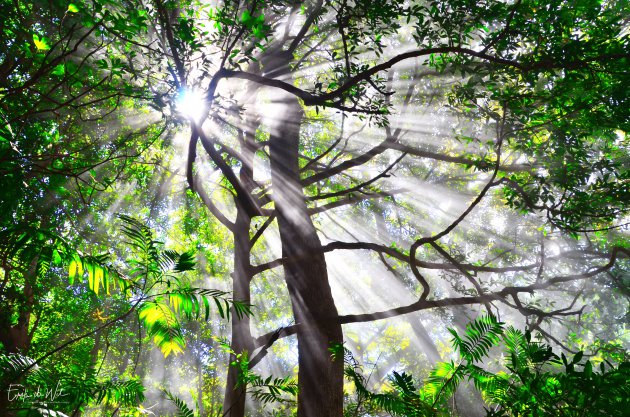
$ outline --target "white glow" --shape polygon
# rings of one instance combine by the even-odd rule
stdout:
[[[204,95],[200,90],[183,90],[180,94],[177,100],[177,111],[187,118],[198,123],[205,116],[207,107]]]
[[[452,203],[450,199],[449,199],[442,201],[439,205],[439,209],[443,211],[444,212],[449,211],[447,210],[451,207]]]

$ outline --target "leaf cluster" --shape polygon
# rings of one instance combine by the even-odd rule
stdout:
[[[393,372],[389,377],[391,391],[376,394],[368,390],[366,380],[355,360],[346,354],[346,375],[355,385],[358,397],[393,416],[428,416],[449,415],[447,400],[453,396],[460,383],[466,380],[472,382],[487,404],[486,413],[487,417],[546,416],[623,416],[630,405],[630,363],[624,361],[617,365],[607,361],[601,362],[597,368],[592,360],[584,360],[584,352],[580,351],[570,360],[562,353],[558,356],[551,347],[543,343],[532,341],[530,331],[521,331],[511,326],[506,328],[492,316],[483,316],[468,324],[463,336],[451,329],[452,344],[460,356],[460,361],[438,363],[422,387],[417,388],[411,376],[404,373]],[[489,357],[494,347],[500,344],[503,348],[502,363],[505,370],[491,371],[482,366],[481,362]]]

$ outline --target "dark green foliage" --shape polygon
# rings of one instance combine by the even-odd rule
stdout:
[[[449,64],[465,78],[455,86],[450,101],[455,110],[499,122],[503,119],[510,125],[509,146],[530,160],[533,169],[515,173],[504,173],[505,195],[510,206],[526,211],[543,211],[552,226],[571,232],[608,227],[628,210],[630,199],[628,185],[627,152],[630,117],[627,90],[630,79],[626,70],[630,60],[630,39],[626,29],[627,1],[602,2],[594,0],[567,1],[559,0],[500,2],[472,2],[464,0],[447,2],[429,2],[436,14],[429,13],[433,22],[455,36],[478,32],[486,46],[483,50],[518,64],[515,65],[483,65],[470,57],[449,55],[441,58],[445,69]],[[436,39],[429,25],[417,27],[425,39]],[[443,20],[438,13],[447,11],[449,18]],[[464,45],[470,42],[459,38],[455,43]]]
[[[482,395],[487,405],[486,413],[488,417],[506,417],[529,416],[533,417],[574,416],[625,416],[630,406],[630,362],[624,361],[617,365],[605,361],[596,366],[589,360],[584,360],[584,352],[579,352],[569,361],[563,353],[559,356],[547,344],[531,341],[531,334],[511,327],[506,328],[492,316],[484,316],[470,323],[463,336],[449,328],[453,336],[452,343],[460,355],[460,363],[446,362],[437,365],[424,385],[417,389],[411,376],[395,372],[388,378],[393,390],[385,393],[372,393],[366,388],[367,382],[361,372],[361,368],[347,351],[344,359],[351,365],[346,367],[346,376],[354,382],[358,397],[393,416],[430,416],[449,415],[447,401],[454,393],[460,383],[465,380],[471,381]],[[503,348],[503,365],[507,371],[490,371],[479,365],[482,360],[490,357],[493,347],[500,343]]]
[[[144,399],[144,388],[138,379],[119,380],[114,378],[99,381],[95,368],[89,367],[83,371],[76,369],[51,368],[44,366],[38,366],[32,367],[34,360],[26,356],[18,354],[4,355],[0,356],[0,382],[3,388],[3,393],[8,396],[12,409],[18,411],[16,416],[61,415],[61,411],[68,414],[87,405],[110,405],[116,407],[133,407],[139,405]]]

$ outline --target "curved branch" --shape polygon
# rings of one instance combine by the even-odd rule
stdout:
[[[199,196],[204,204],[212,214],[218,220],[231,231],[234,231],[235,223],[231,221],[221,212],[208,195],[203,188],[202,184],[199,183],[199,178],[194,176],[194,181],[195,185],[194,190]]]
[[[252,197],[247,191],[238,178],[232,169],[221,156],[210,139],[206,135],[201,126],[193,126],[203,146],[210,158],[219,169],[225,177],[234,188],[236,195],[237,204],[240,204],[251,217],[258,216],[262,214],[260,209]]]
[[[378,253],[382,253],[403,262],[409,263],[410,259],[408,255],[394,248],[375,243],[365,242],[351,242],[335,241],[322,246],[322,252],[325,253],[337,250],[371,250]],[[537,263],[520,266],[500,267],[492,267],[479,265],[463,264],[459,265],[469,271],[502,273],[524,271],[539,268]],[[252,273],[257,274],[276,267],[281,266],[289,262],[299,262],[303,260],[303,257],[292,257],[290,258],[281,258],[262,264],[257,265],[252,267]],[[457,267],[449,263],[441,263],[422,261],[418,259],[412,260],[416,266],[425,269],[448,270],[457,270]]]
[[[608,270],[613,266],[620,255],[630,258],[630,250],[622,247],[614,247],[611,252],[609,262],[588,272],[576,275],[555,277],[545,281],[526,286],[513,286],[505,287],[500,291],[474,296],[453,297],[437,300],[431,300],[421,299],[408,305],[377,312],[360,314],[343,315],[326,319],[341,324],[376,321],[432,308],[457,306],[488,303],[494,301],[502,301],[509,296],[516,296],[520,293],[532,293],[536,290],[542,290],[559,283],[589,278]],[[276,339],[296,334],[301,324],[297,323],[291,326],[281,328],[272,332],[267,333],[255,339],[255,346],[266,346],[272,338]],[[568,313],[575,303],[575,298],[570,306],[557,311],[565,315],[574,313]]]
[[[494,169],[490,179],[486,184],[479,194],[461,215],[456,219],[446,228],[436,235],[429,237],[425,237],[417,240],[411,245],[409,255],[411,268],[414,275],[423,286],[423,292],[420,297],[420,300],[425,300],[428,296],[430,292],[430,288],[425,278],[420,273],[415,264],[416,252],[419,247],[427,243],[436,242],[442,237],[447,235],[459,225],[483,199],[490,189],[495,185],[494,181],[499,171],[501,158],[501,151],[503,140],[503,129],[506,114],[504,107],[502,121],[497,127],[497,135],[496,154],[497,156]]]
[[[409,59],[435,54],[446,53],[467,55],[479,58],[483,60],[520,69],[527,69],[523,65],[518,62],[490,55],[467,48],[451,46],[453,47],[442,47],[430,48],[412,51],[400,54],[389,60],[381,64],[377,65],[350,78],[342,85],[338,89],[320,95],[316,95],[296,87],[286,82],[242,71],[224,70],[222,76],[225,78],[235,78],[248,80],[263,85],[271,87],[279,88],[301,99],[306,106],[321,105],[330,105],[332,100],[340,98],[346,92],[356,85],[363,81],[367,81],[374,75],[385,70],[389,69],[399,62]]]
[[[336,192],[316,195],[308,198],[310,201],[322,199],[326,199],[335,197],[339,197],[350,194],[354,192],[364,192],[361,189],[370,185],[382,178],[386,178],[390,176],[388,173],[390,171],[406,156],[406,153],[402,153],[400,157],[399,157],[382,172],[378,175],[374,177],[369,180],[350,188],[346,189]]]

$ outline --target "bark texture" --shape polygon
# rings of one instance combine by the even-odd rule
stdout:
[[[296,97],[284,93],[280,101],[284,104],[282,114],[276,114],[270,137],[270,151],[273,197],[281,241],[283,257],[295,257],[304,261],[287,263],[283,268],[296,322],[302,324],[297,333],[299,361],[299,374],[298,417],[340,417],[343,413],[343,361],[332,361],[329,349],[331,345],[343,342],[341,325],[325,319],[338,315],[328,279],[326,263],[318,235],[310,217],[300,181],[299,168],[299,150],[300,128],[304,114]],[[289,64],[285,61],[278,63],[279,73]]]
[[[251,276],[250,254],[251,248],[249,233],[251,218],[247,211],[246,207],[237,201],[237,215],[233,230],[234,238],[234,258],[233,293],[234,298],[249,304],[251,300],[250,286]],[[245,415],[246,397],[245,393],[246,387],[238,384],[239,374],[239,368],[229,365],[223,409],[226,417],[241,417]],[[232,350],[237,353],[247,352],[251,353],[254,345],[250,325],[250,320],[248,316],[238,317],[233,310],[232,319]],[[241,170],[240,181],[249,193],[253,185],[252,165],[254,152],[243,142],[243,166]],[[236,357],[230,357],[230,362],[234,361]]]

